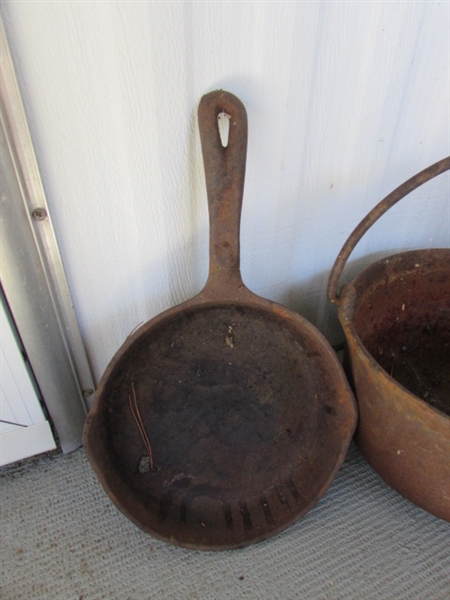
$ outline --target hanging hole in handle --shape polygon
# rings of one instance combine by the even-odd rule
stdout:
[[[221,143],[224,148],[228,147],[229,133],[229,129],[231,116],[223,111],[219,113],[217,119],[218,123],[218,127]]]

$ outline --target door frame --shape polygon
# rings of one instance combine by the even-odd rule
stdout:
[[[0,19],[0,124],[1,162],[0,281],[17,329],[63,452],[69,452],[81,446],[84,422],[95,388],[91,371],[75,314],[54,231],[17,81],[2,21]]]

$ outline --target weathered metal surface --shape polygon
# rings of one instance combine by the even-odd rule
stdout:
[[[203,98],[198,109],[210,216],[210,274],[205,288],[196,297],[155,317],[130,336],[112,360],[103,377],[85,427],[85,449],[104,488],[119,509],[144,530],[169,542],[199,549],[218,549],[239,547],[272,536],[304,515],[324,495],[345,455],[356,424],[356,405],[342,369],[330,345],[309,322],[283,307],[253,294],[242,283],[239,266],[239,226],[244,182],[247,129],[246,110],[238,99],[225,92],[213,92]],[[228,147],[221,145],[216,119],[222,111],[231,116]]]
[[[448,158],[420,173],[398,188],[374,208],[348,239],[336,262],[329,280],[328,298],[339,305],[339,318],[345,333],[347,345],[346,363],[355,389],[359,408],[359,421],[355,439],[367,460],[388,484],[414,503],[438,517],[450,521],[450,249],[432,249],[401,253],[379,261],[367,268],[338,294],[337,285],[345,263],[354,247],[364,233],[392,205],[419,185],[450,168]]]

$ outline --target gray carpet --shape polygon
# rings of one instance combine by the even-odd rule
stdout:
[[[49,456],[1,468],[1,572],[0,595],[2,599],[126,600],[255,599],[353,600],[390,599],[447,600],[450,596],[450,525],[419,509],[388,488],[370,468],[352,444],[345,462],[332,486],[319,504],[294,526],[268,541],[240,550],[221,552],[200,552],[181,549],[156,540],[139,530],[112,505],[94,475],[82,449],[68,455]]]

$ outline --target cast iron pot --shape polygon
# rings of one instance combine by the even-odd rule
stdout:
[[[340,322],[345,332],[347,351],[345,358],[356,395],[359,408],[359,419],[356,435],[357,444],[369,463],[389,485],[414,503],[438,517],[450,521],[450,249],[426,249],[396,254],[371,265],[338,293],[338,283],[346,262],[357,243],[372,225],[393,205],[413,190],[450,168],[450,158],[445,158],[416,175],[392,192],[371,211],[348,238],[336,260],[329,279],[328,296],[331,302],[337,304]]]

